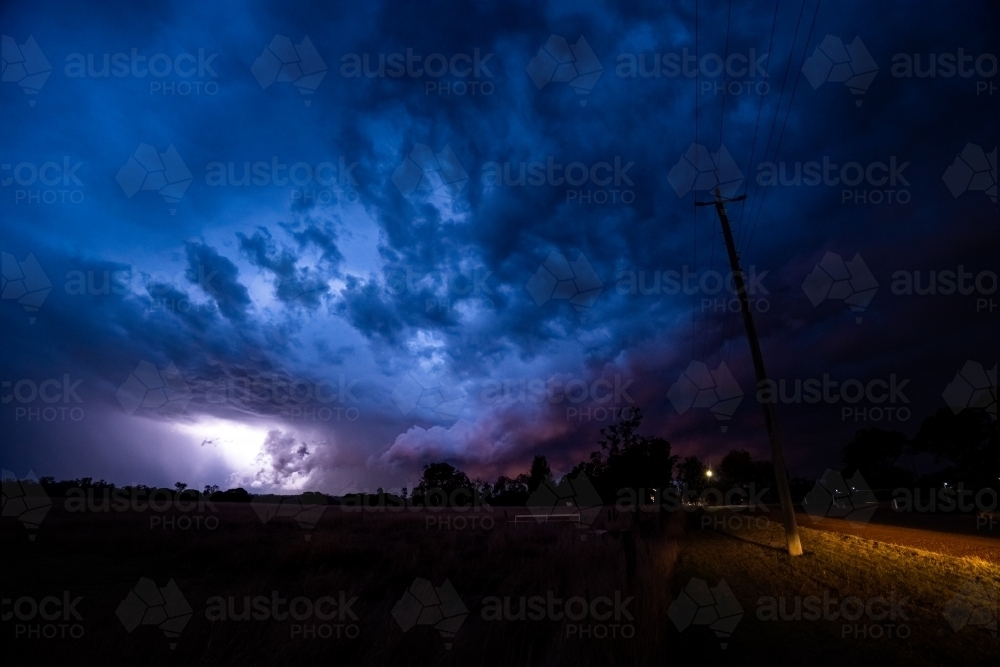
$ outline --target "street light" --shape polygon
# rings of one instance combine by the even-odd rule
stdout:
[[[706,477],[710,478],[713,476],[713,472],[709,469],[707,469],[705,473]]]

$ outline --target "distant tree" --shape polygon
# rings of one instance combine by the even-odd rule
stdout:
[[[951,484],[963,483],[969,488],[996,487],[1000,473],[1000,443],[997,420],[985,410],[967,408],[955,415],[950,409],[942,408],[932,416],[925,419],[913,441],[911,447],[914,453],[931,452],[940,461],[948,461],[951,465],[946,472]]]
[[[299,495],[299,499],[302,504],[315,505],[327,505],[329,500],[324,493],[315,491],[307,491]]]
[[[188,484],[181,482],[175,482],[174,486],[178,493],[182,493],[188,486]]]
[[[732,450],[721,461],[716,471],[720,479],[720,483],[729,487],[736,485],[746,486],[757,481],[757,470],[751,455],[744,450]]]
[[[500,476],[492,487],[489,497],[489,501],[492,505],[501,506],[523,506],[527,501],[529,495],[528,490],[528,483],[529,475],[522,474],[513,479],[506,476]]]
[[[493,486],[481,477],[477,476],[471,482],[473,488],[480,498],[485,502],[492,504]]]
[[[776,479],[772,462],[768,460],[754,460],[752,455],[744,450],[731,450],[722,460],[716,469],[712,478],[708,478],[703,471],[704,482],[705,486],[715,487],[724,493],[735,487],[743,488],[750,494],[767,502],[776,500]]]
[[[402,487],[400,497],[405,500],[407,497],[408,490],[407,487]]]
[[[770,490],[766,497],[769,500],[773,501],[777,499],[777,489],[776,478],[772,461],[768,460],[755,460],[753,463],[755,470],[755,481],[759,489],[765,488]]]
[[[220,491],[220,487],[217,485],[205,485],[203,493],[207,497],[211,498],[212,495]]]
[[[678,467],[678,478],[682,485],[688,489],[698,492],[704,488],[707,480],[706,473],[707,467],[696,456],[689,456],[684,458]]]
[[[910,475],[897,465],[909,447],[908,438],[903,433],[896,431],[887,431],[877,428],[859,429],[845,447],[843,454],[844,467],[842,473],[849,479],[858,471],[872,489],[889,488],[908,484],[912,481]]]
[[[528,477],[528,493],[534,493],[543,482],[552,481],[552,474],[549,465],[545,456],[537,455],[533,458]]]
[[[637,407],[630,410],[628,415],[623,414],[619,421],[600,430],[601,438],[598,442],[600,449],[591,453],[589,461],[579,464],[571,471],[570,475],[586,474],[605,502],[613,502],[624,489],[632,489],[637,495],[640,489],[649,494],[655,489],[662,489],[670,485],[674,466],[679,458],[671,454],[671,444],[663,438],[640,435],[638,431],[643,418],[641,410]]]
[[[218,491],[212,494],[209,499],[213,502],[249,502],[252,500],[252,496],[243,488],[236,488],[223,491]]]
[[[414,498],[419,498],[423,503],[437,506],[442,503],[449,503],[460,496],[454,493],[460,489],[472,491],[472,484],[466,474],[447,463],[442,462],[425,465],[421,479],[414,490]]]

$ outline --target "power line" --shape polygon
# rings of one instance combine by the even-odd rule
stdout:
[[[814,28],[816,19],[822,0],[817,0],[813,15],[800,62],[798,70],[791,94],[784,121],[783,121],[776,146],[774,158],[777,159],[777,157],[790,113],[791,108],[802,72],[802,68]],[[748,249],[752,241],[754,232],[766,199],[767,188],[761,198],[761,202],[754,218],[744,250]]]
[[[725,48],[723,64],[722,101],[720,113],[719,132],[718,146],[717,150],[721,151],[723,143],[723,132],[725,116],[726,100],[726,82],[731,26],[731,15],[732,1],[728,0]],[[707,340],[709,336],[709,327],[711,315],[705,317],[705,330],[703,338],[702,351],[702,359],[707,361]],[[715,236],[715,228],[713,224],[710,245],[710,253],[709,272],[714,272]]]
[[[765,145],[763,157],[766,161],[776,125],[780,112],[781,103],[787,81],[788,74],[794,59],[794,50],[802,24],[802,20],[807,0],[803,0],[801,6],[791,44],[789,50],[789,56],[786,62],[774,115],[771,121],[771,125],[768,134],[768,139]],[[759,184],[755,182],[754,192],[751,201],[749,205],[750,213],[748,220],[753,217],[754,206],[760,195],[760,188]],[[745,233],[745,226],[741,229],[741,233]],[[742,238],[737,240],[742,245]]]
[[[727,335],[732,317],[727,301],[723,319],[721,335],[719,358],[728,362],[731,348]],[[750,157],[747,169],[747,185],[744,190],[744,195],[746,195],[751,176],[755,151],[760,125],[764,100],[764,95],[762,94],[759,101]],[[775,0],[772,22],[767,51],[767,62],[765,73],[770,64],[770,56],[773,50],[774,38],[776,27],[780,0]],[[738,235],[742,237],[744,229],[744,218],[746,202],[746,197],[740,200],[739,225]],[[727,54],[728,52],[728,28],[727,30]],[[720,132],[720,145],[721,143],[721,130]]]
[[[694,140],[693,145],[697,147],[698,139],[699,93],[699,75],[700,69],[698,61],[699,9],[699,1],[695,0],[695,31],[694,35],[695,51],[696,77],[694,92]],[[691,359],[696,358],[696,336],[695,332],[697,316],[695,305],[698,301],[696,292],[692,297],[691,326]],[[697,207],[693,207],[693,247],[692,266],[693,270],[697,271]]]
[[[764,99],[763,93],[760,98],[750,157],[747,170],[747,185],[743,193],[746,194],[749,187],[750,177],[753,165],[753,158],[755,154],[755,150],[760,123],[762,110]],[[774,10],[769,42],[767,58],[767,68],[769,68],[770,62],[770,55],[773,49],[773,44],[780,0],[775,0]],[[741,232],[743,216],[747,200],[743,199],[740,203],[740,210]]]

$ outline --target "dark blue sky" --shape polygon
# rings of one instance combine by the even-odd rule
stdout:
[[[4,263],[2,371],[3,468],[21,474],[104,477],[115,482],[215,484],[332,491],[413,486],[424,463],[444,459],[483,477],[521,472],[535,454],[546,454],[559,473],[586,457],[616,410],[639,404],[646,414],[645,431],[668,437],[677,452],[716,460],[735,447],[769,457],[746,340],[732,294],[718,287],[729,271],[715,210],[693,207],[716,186],[748,200],[728,205],[742,260],[754,279],[756,319],[770,375],[785,382],[787,399],[780,405],[791,472],[810,476],[840,465],[840,450],[856,428],[876,426],[914,432],[923,416],[962,399],[960,369],[974,386],[980,368],[995,372],[998,312],[996,180],[998,5],[993,3],[782,3],[577,3],[443,2],[313,6],[302,3],[5,3],[2,10],[3,58],[0,209]],[[822,378],[851,388],[819,402],[791,399],[794,384]],[[926,287],[932,271],[939,282],[934,294],[907,293],[907,279]],[[716,384],[692,401],[689,379]],[[967,289],[948,290],[949,273],[966,274]]]

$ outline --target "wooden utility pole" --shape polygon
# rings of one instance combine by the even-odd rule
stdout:
[[[718,214],[727,248],[735,287],[740,303],[758,385],[767,380],[763,359],[753,319],[743,273],[740,266],[725,206],[726,201],[739,201],[746,198],[746,194],[730,200],[722,198],[720,190],[715,188],[715,202],[696,202],[697,206],[714,205]],[[761,402],[771,447],[772,458],[781,506],[789,556],[801,556],[803,552],[798,532],[783,455],[783,447],[773,401]]]

